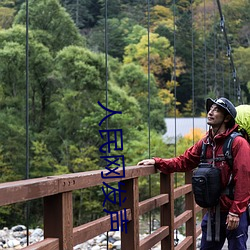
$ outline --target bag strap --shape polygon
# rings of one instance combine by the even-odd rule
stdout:
[[[202,143],[202,150],[200,158],[200,162],[205,162],[206,158],[207,144],[203,142]]]
[[[232,143],[234,139],[238,136],[242,136],[242,134],[238,132],[234,132],[232,133],[227,137],[225,142],[223,146],[223,153],[225,157],[225,159],[227,162],[231,170],[232,170],[233,166],[233,162],[232,149]]]

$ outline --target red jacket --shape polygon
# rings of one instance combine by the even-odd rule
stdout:
[[[230,211],[231,212],[240,215],[245,211],[250,200],[250,144],[245,139],[238,135],[234,140],[232,145],[233,165],[233,178],[235,186],[234,187],[234,200],[230,200],[227,196],[223,194],[220,199],[221,211],[226,212]],[[223,146],[225,139],[229,134],[238,129],[238,125],[235,125],[232,129],[228,129],[225,133],[216,135],[213,140],[209,135],[210,131],[206,135],[206,136],[184,152],[185,153],[178,157],[169,159],[154,158],[156,167],[163,173],[184,172],[189,171],[197,167],[200,162],[200,157],[202,149],[202,145],[203,141],[210,144],[207,147],[206,159],[213,159],[213,144],[214,146],[215,157],[223,157]],[[226,161],[215,162],[215,166],[221,169],[221,183],[223,190],[227,185],[230,178],[231,171]]]

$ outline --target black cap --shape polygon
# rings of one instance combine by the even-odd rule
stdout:
[[[231,115],[234,120],[235,120],[237,113],[237,112],[234,105],[227,99],[223,97],[221,97],[221,98],[213,100],[214,99],[208,98],[206,101],[206,105],[207,113],[208,113],[212,105],[215,104],[219,106],[225,110]]]

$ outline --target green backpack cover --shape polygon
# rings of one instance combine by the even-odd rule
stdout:
[[[244,131],[247,134],[248,138],[247,138],[249,142],[250,134],[250,105],[240,105],[236,107],[237,114],[235,120],[239,127],[240,133],[241,131],[244,136]]]

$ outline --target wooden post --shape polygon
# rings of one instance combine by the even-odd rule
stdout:
[[[126,201],[122,204],[122,208],[130,208],[131,210],[131,214],[132,220],[127,223],[127,232],[126,234],[124,229],[121,233],[121,249],[138,250],[139,250],[139,195],[138,178],[133,178],[135,179],[130,179],[122,182],[126,185],[122,186],[122,190],[126,190],[126,193],[122,193],[122,201],[126,196]]]
[[[166,238],[161,241],[161,250],[173,250],[174,248],[174,181],[173,174],[166,175],[162,173],[160,175],[160,193],[163,194],[169,194],[169,203],[165,204],[162,206],[160,211],[161,215],[161,226],[168,226],[169,228],[169,234]]]
[[[193,241],[192,245],[187,249],[190,250],[196,250],[196,213],[195,208],[196,204],[194,199],[193,192],[191,192],[185,195],[185,210],[192,210],[192,216],[186,223],[186,236],[191,236],[193,237]],[[185,175],[185,183],[187,184],[191,184],[191,182],[192,172],[186,172]]]
[[[55,194],[57,195],[49,196],[44,198],[44,238],[59,238],[59,242],[60,250],[73,250],[73,222],[72,199],[72,192],[64,192],[66,193]]]

